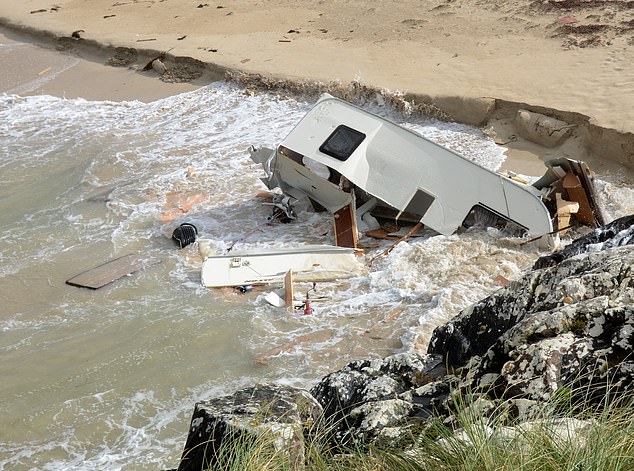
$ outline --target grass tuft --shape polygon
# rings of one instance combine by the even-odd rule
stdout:
[[[302,462],[294,462],[291,454],[275,446],[273,439],[265,434],[256,436],[239,435],[223,442],[213,469],[224,470],[282,471],[291,470],[341,471],[348,470],[371,471],[476,471],[619,470],[634,470],[634,394],[620,390],[617,394],[608,389],[600,403],[596,402],[597,391],[561,388],[550,401],[541,405],[537,412],[519,422],[509,415],[509,403],[490,400],[484,395],[454,392],[451,399],[451,419],[434,417],[418,428],[417,435],[408,440],[412,444],[407,450],[385,449],[355,445],[343,447],[334,440],[334,427],[320,427],[307,435]]]

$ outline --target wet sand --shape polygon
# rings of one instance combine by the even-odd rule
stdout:
[[[23,96],[45,94],[67,98],[83,98],[89,100],[109,100],[113,101],[136,100],[147,102],[195,89],[204,83],[168,83],[157,80],[156,75],[152,73],[143,73],[124,67],[104,67],[103,57],[95,56],[81,57],[26,42],[30,38],[9,33],[20,42],[8,37],[0,31],[0,60],[3,65],[3,72],[0,76],[0,93],[18,94]]]

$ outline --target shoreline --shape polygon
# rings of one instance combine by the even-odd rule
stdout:
[[[0,41],[3,64],[8,72],[0,78],[0,93],[5,93],[29,96],[44,94],[65,98],[82,98],[88,100],[113,101],[127,101],[136,100],[148,102],[196,89],[209,83],[205,81],[174,83],[166,83],[159,80],[151,72],[143,73],[124,67],[109,67],[104,64],[104,56],[88,51],[78,55],[72,51],[56,50],[53,43],[47,42],[30,35],[15,33],[0,27]]]
[[[407,89],[398,86],[408,82],[417,68],[401,68],[403,77],[366,78],[352,75],[339,66],[317,73],[312,69],[305,50],[288,55],[288,66],[275,68],[268,65],[262,51],[257,50],[247,58],[238,61],[238,53],[213,54],[213,60],[200,61],[202,52],[209,55],[208,49],[201,46],[158,49],[159,45],[167,45],[164,33],[154,34],[151,41],[133,42],[120,29],[97,30],[93,38],[72,39],[62,32],[62,26],[70,23],[61,16],[68,6],[86,12],[87,8],[77,7],[72,0],[63,1],[55,12],[44,7],[42,13],[28,13],[29,8],[45,5],[41,0],[31,0],[26,6],[15,0],[8,0],[0,8],[0,36],[30,43],[77,57],[81,61],[84,86],[74,78],[73,93],[66,93],[61,83],[72,79],[60,76],[56,84],[49,82],[37,91],[60,96],[93,99],[136,99],[148,101],[194,89],[217,80],[229,80],[251,88],[309,94],[328,92],[346,99],[380,97],[402,111],[419,113],[444,120],[473,125],[486,130],[497,143],[507,148],[508,161],[519,163],[520,167],[505,165],[521,172],[539,174],[540,161],[553,152],[588,162],[594,170],[616,163],[634,169],[634,133],[621,130],[634,119],[634,106],[629,106],[626,91],[621,91],[624,111],[612,108],[613,114],[621,124],[618,128],[598,125],[606,119],[601,112],[602,120],[571,108],[556,108],[557,100],[549,106],[535,102],[507,100],[513,83],[499,86],[499,98],[478,94],[467,77],[457,84],[451,79],[446,85],[456,86],[454,95],[438,93],[448,90],[430,82]],[[522,108],[564,121],[575,128],[573,143],[554,150],[520,137],[514,121],[517,113]],[[156,73],[139,71],[148,60],[161,54],[168,49],[164,57],[169,70],[177,71],[171,84],[159,79]],[[356,61],[372,70],[385,69],[380,61],[385,48],[403,52],[414,45],[412,40],[381,47],[381,53],[372,50],[373,42],[364,42],[376,56],[377,63],[371,64],[361,57]],[[130,24],[140,26],[134,19],[141,14],[128,2],[109,3],[98,0],[96,9],[101,13],[125,5],[131,18]],[[349,41],[318,38],[310,41],[328,52],[335,50],[350,51]],[[234,33],[224,32],[224,41],[234,40],[243,47],[252,38],[242,30],[253,29],[253,24],[248,22]],[[121,85],[118,89],[102,76],[103,66],[118,60],[121,51],[131,54],[117,67],[108,67],[108,74],[114,74]],[[299,8],[291,15],[293,19],[308,17],[314,13],[310,8]],[[584,100],[575,102],[583,112],[588,110]],[[541,102],[546,104],[553,95],[551,90]],[[277,8],[288,8],[288,2],[280,1]],[[252,2],[235,2],[243,9]],[[577,55],[588,50],[563,52]],[[123,35],[121,39],[112,39],[114,33]],[[191,55],[180,55],[181,50],[190,51]],[[150,45],[154,48],[139,48],[140,44]],[[592,58],[602,51],[593,49]],[[205,39],[197,39],[195,44],[203,44]],[[518,99],[525,97],[524,93],[516,95]],[[298,68],[306,71],[298,74]]]
[[[629,16],[627,7],[607,9],[566,2],[573,6],[526,6],[518,0],[503,0],[472,5],[469,0],[456,0],[446,3],[428,0],[387,1],[379,6],[363,1],[351,5],[342,1],[304,5],[286,0],[278,0],[262,5],[246,0],[234,0],[229,5],[204,3],[187,5],[171,0],[124,1],[94,0],[88,4],[75,0],[61,0],[53,6],[44,0],[5,0],[0,7],[0,24],[51,39],[69,37],[74,30],[81,30],[82,41],[109,47],[125,47],[154,52],[169,51],[175,57],[189,57],[209,65],[219,72],[236,71],[284,80],[326,82],[334,79],[344,83],[358,81],[377,89],[386,88],[441,103],[449,114],[464,103],[470,106],[478,99],[525,103],[542,108],[576,112],[592,118],[592,124],[622,131],[633,122],[634,70],[633,25],[623,26]]]

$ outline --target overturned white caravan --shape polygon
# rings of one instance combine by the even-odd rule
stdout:
[[[452,234],[459,228],[484,215],[499,222],[512,223],[529,236],[536,237],[554,233],[564,229],[571,214],[580,213],[580,222],[591,225],[603,224],[603,218],[595,197],[592,172],[583,163],[567,159],[546,162],[548,173],[533,185],[525,184],[490,170],[405,128],[329,95],[324,95],[275,149],[251,148],[252,161],[262,164],[267,176],[262,179],[269,189],[280,188],[284,194],[298,200],[306,197],[334,214],[336,245],[355,247],[357,238],[357,221],[362,225],[366,214],[393,212],[393,219],[419,222],[444,235]]]

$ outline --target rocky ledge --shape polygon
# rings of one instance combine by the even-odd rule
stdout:
[[[564,389],[570,401],[579,393],[584,401],[601,401],[609,390],[610,394],[631,388],[634,381],[634,319],[633,306],[634,216],[622,218],[575,241],[563,250],[538,260],[533,270],[520,279],[463,311],[449,322],[434,331],[427,354],[402,353],[378,360],[356,361],[322,379],[310,392],[288,387],[262,385],[196,405],[179,470],[202,469],[212,463],[221,444],[238,436],[258,436],[268,432],[274,446],[284,449],[289,455],[292,467],[301,468],[303,461],[303,442],[321,427],[327,427],[336,444],[370,443],[407,446],[433,415],[458,428],[452,401],[456,392],[467,393],[482,416],[493,410],[503,410],[514,423],[532,420],[547,401]]]

